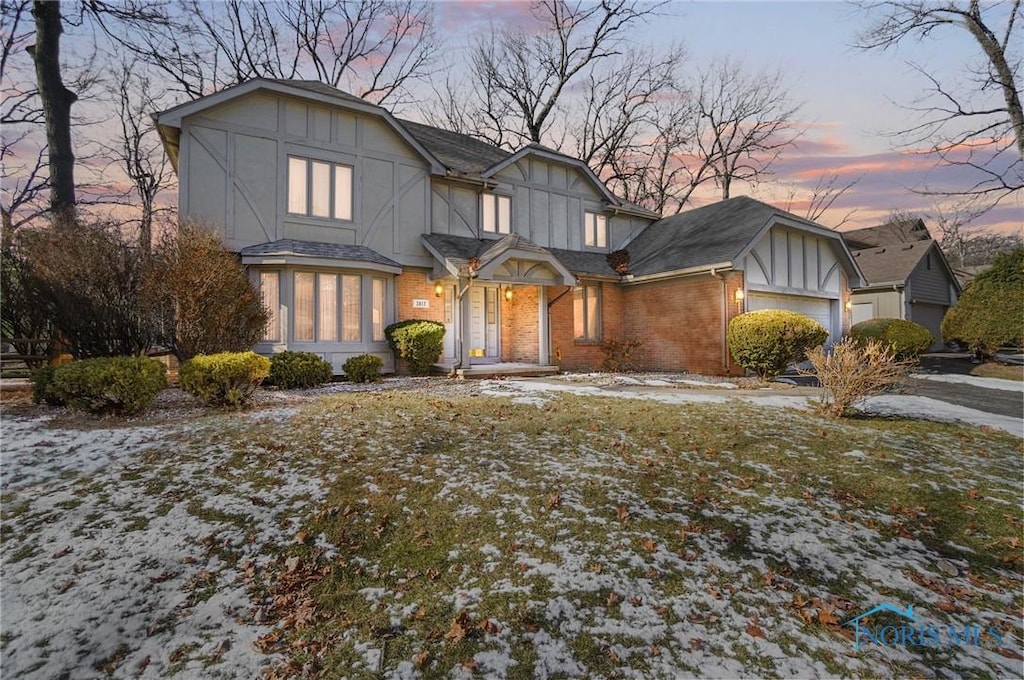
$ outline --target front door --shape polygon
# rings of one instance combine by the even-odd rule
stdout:
[[[498,331],[498,288],[494,286],[476,286],[469,289],[470,305],[470,364],[493,363],[500,361]]]

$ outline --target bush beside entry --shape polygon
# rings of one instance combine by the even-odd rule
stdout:
[[[35,378],[34,395],[51,404],[66,404],[74,408],[97,414],[133,415],[142,412],[152,404],[159,392],[167,386],[166,369],[162,362],[145,357],[115,357],[90,359],[63,364],[53,369],[40,369]]]
[[[182,390],[208,404],[233,407],[237,408],[248,404],[255,390],[269,374],[270,360],[251,352],[234,353],[225,352],[217,354],[197,356],[185,362],[179,369],[179,381]]]
[[[285,351],[274,355],[271,359],[269,374],[266,382],[271,385],[286,389],[298,389],[314,387],[332,381],[333,371],[331,364],[323,359],[319,355],[309,352]]]
[[[784,370],[789,364],[801,361],[808,350],[823,344],[828,337],[828,332],[822,325],[806,316],[791,311],[770,309],[748,312],[734,317],[729,323],[727,339],[730,351],[736,362],[745,369],[755,371],[762,379],[769,380]]]
[[[436,321],[412,319],[389,325],[384,331],[389,344],[399,357],[407,362],[411,372],[415,375],[427,374],[440,355],[443,349],[444,325]]]
[[[861,322],[852,326],[849,335],[858,346],[864,347],[871,340],[877,341],[891,352],[896,360],[915,359],[932,345],[935,339],[927,328],[911,321],[892,318],[879,318]]]
[[[380,379],[380,370],[383,366],[383,362],[379,357],[369,354],[365,354],[347,359],[343,366],[343,370],[350,381],[359,383],[366,382],[375,382]]]

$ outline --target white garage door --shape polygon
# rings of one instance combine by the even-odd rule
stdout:
[[[777,295],[751,292],[748,297],[747,311],[751,311],[767,309],[781,309],[796,312],[811,318],[818,322],[828,330],[830,343],[837,339],[833,328],[832,311],[833,300],[787,295]]]

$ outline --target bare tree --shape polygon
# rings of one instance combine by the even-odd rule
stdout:
[[[18,63],[34,36],[30,14],[31,0],[1,0],[0,5],[0,18],[3,24],[0,59],[0,163],[0,239],[5,248],[11,245],[14,231],[42,214],[46,208],[43,198],[48,188],[47,158],[45,146],[32,144],[32,130],[43,123],[44,118],[33,76]]]
[[[197,0],[177,0],[175,13],[189,20],[160,24],[140,32],[113,33],[115,40],[171,79],[174,90],[194,99],[216,90],[257,77],[288,79],[304,78],[343,88],[378,103],[387,101],[393,106],[408,94],[408,82],[428,76],[438,48],[431,4],[414,0],[284,0],[229,0],[213,3]]]
[[[35,21],[35,43],[28,48],[35,64],[38,89],[45,121],[48,153],[50,200],[50,210],[55,216],[73,214],[75,206],[74,153],[71,137],[71,108],[78,96],[64,85],[60,61],[60,39],[63,29],[60,3],[35,0],[32,7],[32,15]]]
[[[770,172],[771,165],[804,132],[795,126],[795,119],[802,106],[791,98],[780,71],[748,72],[741,63],[731,59],[725,59],[713,63],[699,72],[695,93],[697,128],[695,136],[699,158],[706,162],[723,199],[729,199],[735,180],[753,184]]]
[[[858,36],[857,46],[864,49],[888,49],[910,40],[924,40],[951,30],[966,31],[977,43],[982,59],[979,65],[965,65],[965,76],[951,85],[921,66],[912,65],[929,83],[926,94],[908,107],[919,114],[919,122],[899,133],[910,148],[924,146],[925,152],[936,156],[941,164],[971,168],[976,178],[970,185],[951,190],[919,189],[922,194],[971,197],[975,204],[973,211],[989,208],[1024,187],[1024,112],[1021,104],[1019,75],[1022,64],[1017,47],[1021,36],[1020,25],[1024,20],[1020,0],[1004,3],[975,0],[886,0],[860,3],[863,9],[875,21]]]
[[[810,221],[819,222],[841,197],[858,184],[863,175],[857,177],[843,184],[838,173],[831,174],[824,172],[818,178],[810,193],[803,216]],[[796,209],[794,205],[799,190],[795,183],[790,183],[790,189],[785,207],[786,211],[792,212]],[[850,221],[857,212],[856,208],[846,213],[844,217],[830,225],[832,229],[837,229]]]
[[[116,120],[120,128],[114,140],[103,145],[103,154],[110,158],[110,164],[126,175],[129,181],[127,196],[130,204],[138,207],[139,245],[142,252],[147,253],[151,250],[154,218],[159,212],[171,210],[167,207],[159,207],[157,201],[160,193],[175,186],[175,178],[150,115],[161,107],[164,93],[143,70],[138,61],[124,61],[108,83],[107,88],[116,107]]]
[[[960,201],[949,205],[937,205],[933,211],[934,221],[938,230],[940,245],[951,266],[956,269],[988,265],[997,254],[1010,251],[1024,243],[1020,233],[1010,234],[1002,234],[976,229],[969,229],[969,225],[977,215],[971,202]]]
[[[459,91],[446,82],[447,99],[440,107],[440,117],[436,111],[427,115],[437,122],[458,123],[450,126],[459,129],[468,121],[475,129],[465,130],[499,145],[514,149],[525,143],[543,143],[558,146],[549,136],[557,112],[564,112],[569,86],[589,74],[599,81],[592,84],[599,89],[621,90],[622,84],[608,81],[608,71],[598,73],[592,69],[625,54],[624,40],[628,33],[652,16],[663,3],[653,4],[632,0],[606,0],[600,3],[558,0],[538,0],[530,6],[539,31],[504,29],[480,36],[474,42],[469,56],[472,86]],[[583,134],[583,149],[597,149],[602,145]],[[639,80],[649,80],[648,76],[635,71]],[[638,63],[631,59],[631,68]]]

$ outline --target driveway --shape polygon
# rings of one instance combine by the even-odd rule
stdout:
[[[927,356],[922,358],[919,370],[903,382],[903,393],[932,398],[949,403],[999,415],[1024,419],[1024,386],[1016,381],[985,378],[981,379],[970,376],[970,372],[975,366],[968,357],[955,356],[945,357]],[[930,379],[922,375],[936,376]]]

